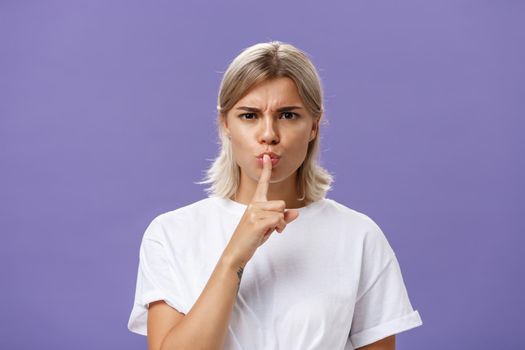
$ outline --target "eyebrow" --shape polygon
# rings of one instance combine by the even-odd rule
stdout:
[[[296,109],[302,109],[302,107],[300,106],[285,106],[280,108],[279,109],[278,107],[277,112],[281,112],[288,111]],[[237,109],[252,112],[260,112],[260,109],[254,107],[240,106],[241,107],[237,107]]]

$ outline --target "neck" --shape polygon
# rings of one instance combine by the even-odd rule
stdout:
[[[267,198],[269,200],[284,200],[286,204],[285,208],[290,209],[303,207],[307,204],[305,200],[298,200],[299,195],[296,188],[296,178],[297,172],[294,172],[292,175],[280,182],[270,183],[268,187]],[[257,186],[257,182],[247,176],[241,171],[240,185],[235,195],[230,198],[232,200],[247,205],[251,202]]]

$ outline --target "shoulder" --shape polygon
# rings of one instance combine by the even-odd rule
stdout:
[[[144,235],[145,238],[160,239],[165,238],[166,232],[183,232],[194,226],[198,223],[202,223],[203,219],[207,218],[215,212],[217,208],[214,204],[214,198],[208,197],[197,201],[186,204],[178,208],[165,212],[159,214],[152,219],[149,224]]]
[[[381,230],[376,222],[368,215],[364,213],[339,202],[333,199],[325,198],[326,204],[324,208],[324,212],[320,213],[322,217],[323,216],[327,216],[333,219],[340,221],[352,226],[354,228],[359,231],[368,232],[377,232]]]
[[[352,238],[352,242],[359,245],[365,250],[370,252],[376,250],[380,250],[388,254],[393,254],[393,252],[387,238],[378,223],[369,215],[336,201],[332,199],[327,199],[327,204],[325,208],[325,212],[320,213],[326,222],[336,222],[339,228]]]
[[[173,210],[162,213],[156,216],[154,220],[164,223],[168,222],[174,219],[193,218],[193,216],[198,215],[202,215],[202,213],[207,211],[211,209],[216,207],[214,205],[215,197],[208,197],[186,204]]]

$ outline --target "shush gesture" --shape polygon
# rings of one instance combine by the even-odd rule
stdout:
[[[252,200],[247,207],[226,248],[243,267],[253,256],[257,248],[263,244],[267,240],[274,230],[280,233],[285,229],[286,225],[297,218],[299,214],[298,210],[294,209],[285,210],[285,200],[267,200],[267,194],[272,171],[272,164],[269,155],[263,154],[263,169],[260,177]]]

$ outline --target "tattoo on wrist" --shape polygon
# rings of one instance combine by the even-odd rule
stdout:
[[[238,279],[238,283],[237,294],[240,288],[240,285],[241,279],[243,272],[244,268],[241,266],[240,265],[238,272],[237,270],[237,274],[239,281]]]

